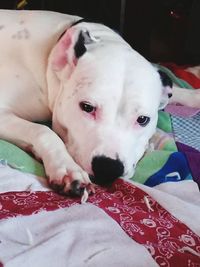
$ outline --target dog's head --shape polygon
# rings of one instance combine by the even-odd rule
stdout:
[[[110,182],[118,177],[131,177],[137,163],[144,153],[148,145],[148,141],[155,132],[159,108],[164,106],[168,98],[170,83],[162,72],[158,72],[155,67],[135,51],[118,35],[103,25],[91,24],[88,31],[88,23],[70,28],[62,37],[51,53],[49,61],[50,68],[56,74],[50,83],[58,90],[52,98],[53,122],[53,128],[64,141],[68,151],[73,158],[82,168],[95,177],[95,182],[101,184]]]

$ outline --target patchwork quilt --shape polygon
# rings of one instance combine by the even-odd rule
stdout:
[[[0,139],[0,266],[49,266],[68,267],[91,266],[126,266],[136,267],[147,266],[200,267],[200,196],[199,192],[200,182],[200,110],[172,105],[159,113],[158,128],[150,142],[148,150],[137,166],[136,172],[129,182],[119,179],[109,188],[96,186],[96,193],[90,196],[87,203],[80,204],[80,199],[61,196],[51,191],[48,187],[43,166],[31,156],[12,144]],[[200,87],[200,73],[197,68],[184,68],[171,64],[158,67],[167,72],[175,83],[190,90]]]

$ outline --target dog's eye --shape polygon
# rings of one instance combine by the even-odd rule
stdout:
[[[88,113],[92,113],[96,111],[96,107],[92,106],[90,103],[86,102],[83,101],[82,103],[81,101],[79,105],[81,109],[82,110]]]
[[[150,121],[150,118],[146,116],[139,116],[137,119],[138,124],[143,127],[147,125]]]

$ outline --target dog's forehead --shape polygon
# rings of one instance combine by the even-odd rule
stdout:
[[[161,95],[161,81],[158,73],[152,64],[130,47],[126,46],[111,46],[107,47],[102,46],[100,51],[98,50],[94,53],[88,53],[84,59],[79,62],[79,69],[76,76],[75,90],[78,98],[93,103],[94,105],[101,106],[106,109],[108,106],[110,111],[125,110],[130,113],[136,112],[151,115],[157,111]]]
[[[116,97],[122,94],[137,94],[138,91],[141,95],[144,93],[149,96],[152,96],[161,92],[161,83],[159,75],[157,71],[152,64],[145,59],[135,51],[130,48],[123,48],[116,50],[116,48],[114,53],[110,51],[112,53],[105,53],[97,54],[96,57],[87,58],[87,64],[83,60],[81,68],[80,66],[80,71],[77,76],[78,84],[85,88],[88,92],[91,90],[90,94],[96,94],[96,90],[100,96],[100,94],[105,95],[108,97],[112,95],[112,92],[114,92]]]
[[[129,94],[133,94],[133,95],[137,94],[142,95],[144,94],[149,97],[150,96],[160,95],[161,91],[161,81],[158,73],[156,69],[148,62],[130,62],[132,63],[128,65],[125,78],[125,89]]]

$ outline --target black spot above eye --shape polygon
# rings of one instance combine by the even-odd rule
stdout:
[[[146,116],[139,116],[137,119],[138,124],[143,127],[144,127],[150,122],[150,118]]]
[[[82,110],[88,113],[92,113],[92,112],[96,111],[96,107],[95,107],[89,103],[87,102],[83,102],[85,101],[81,102],[80,103],[79,105],[81,109]]]
[[[172,88],[173,84],[172,80],[171,79],[164,71],[158,70],[158,72],[160,75],[160,76],[163,86],[168,86]]]

